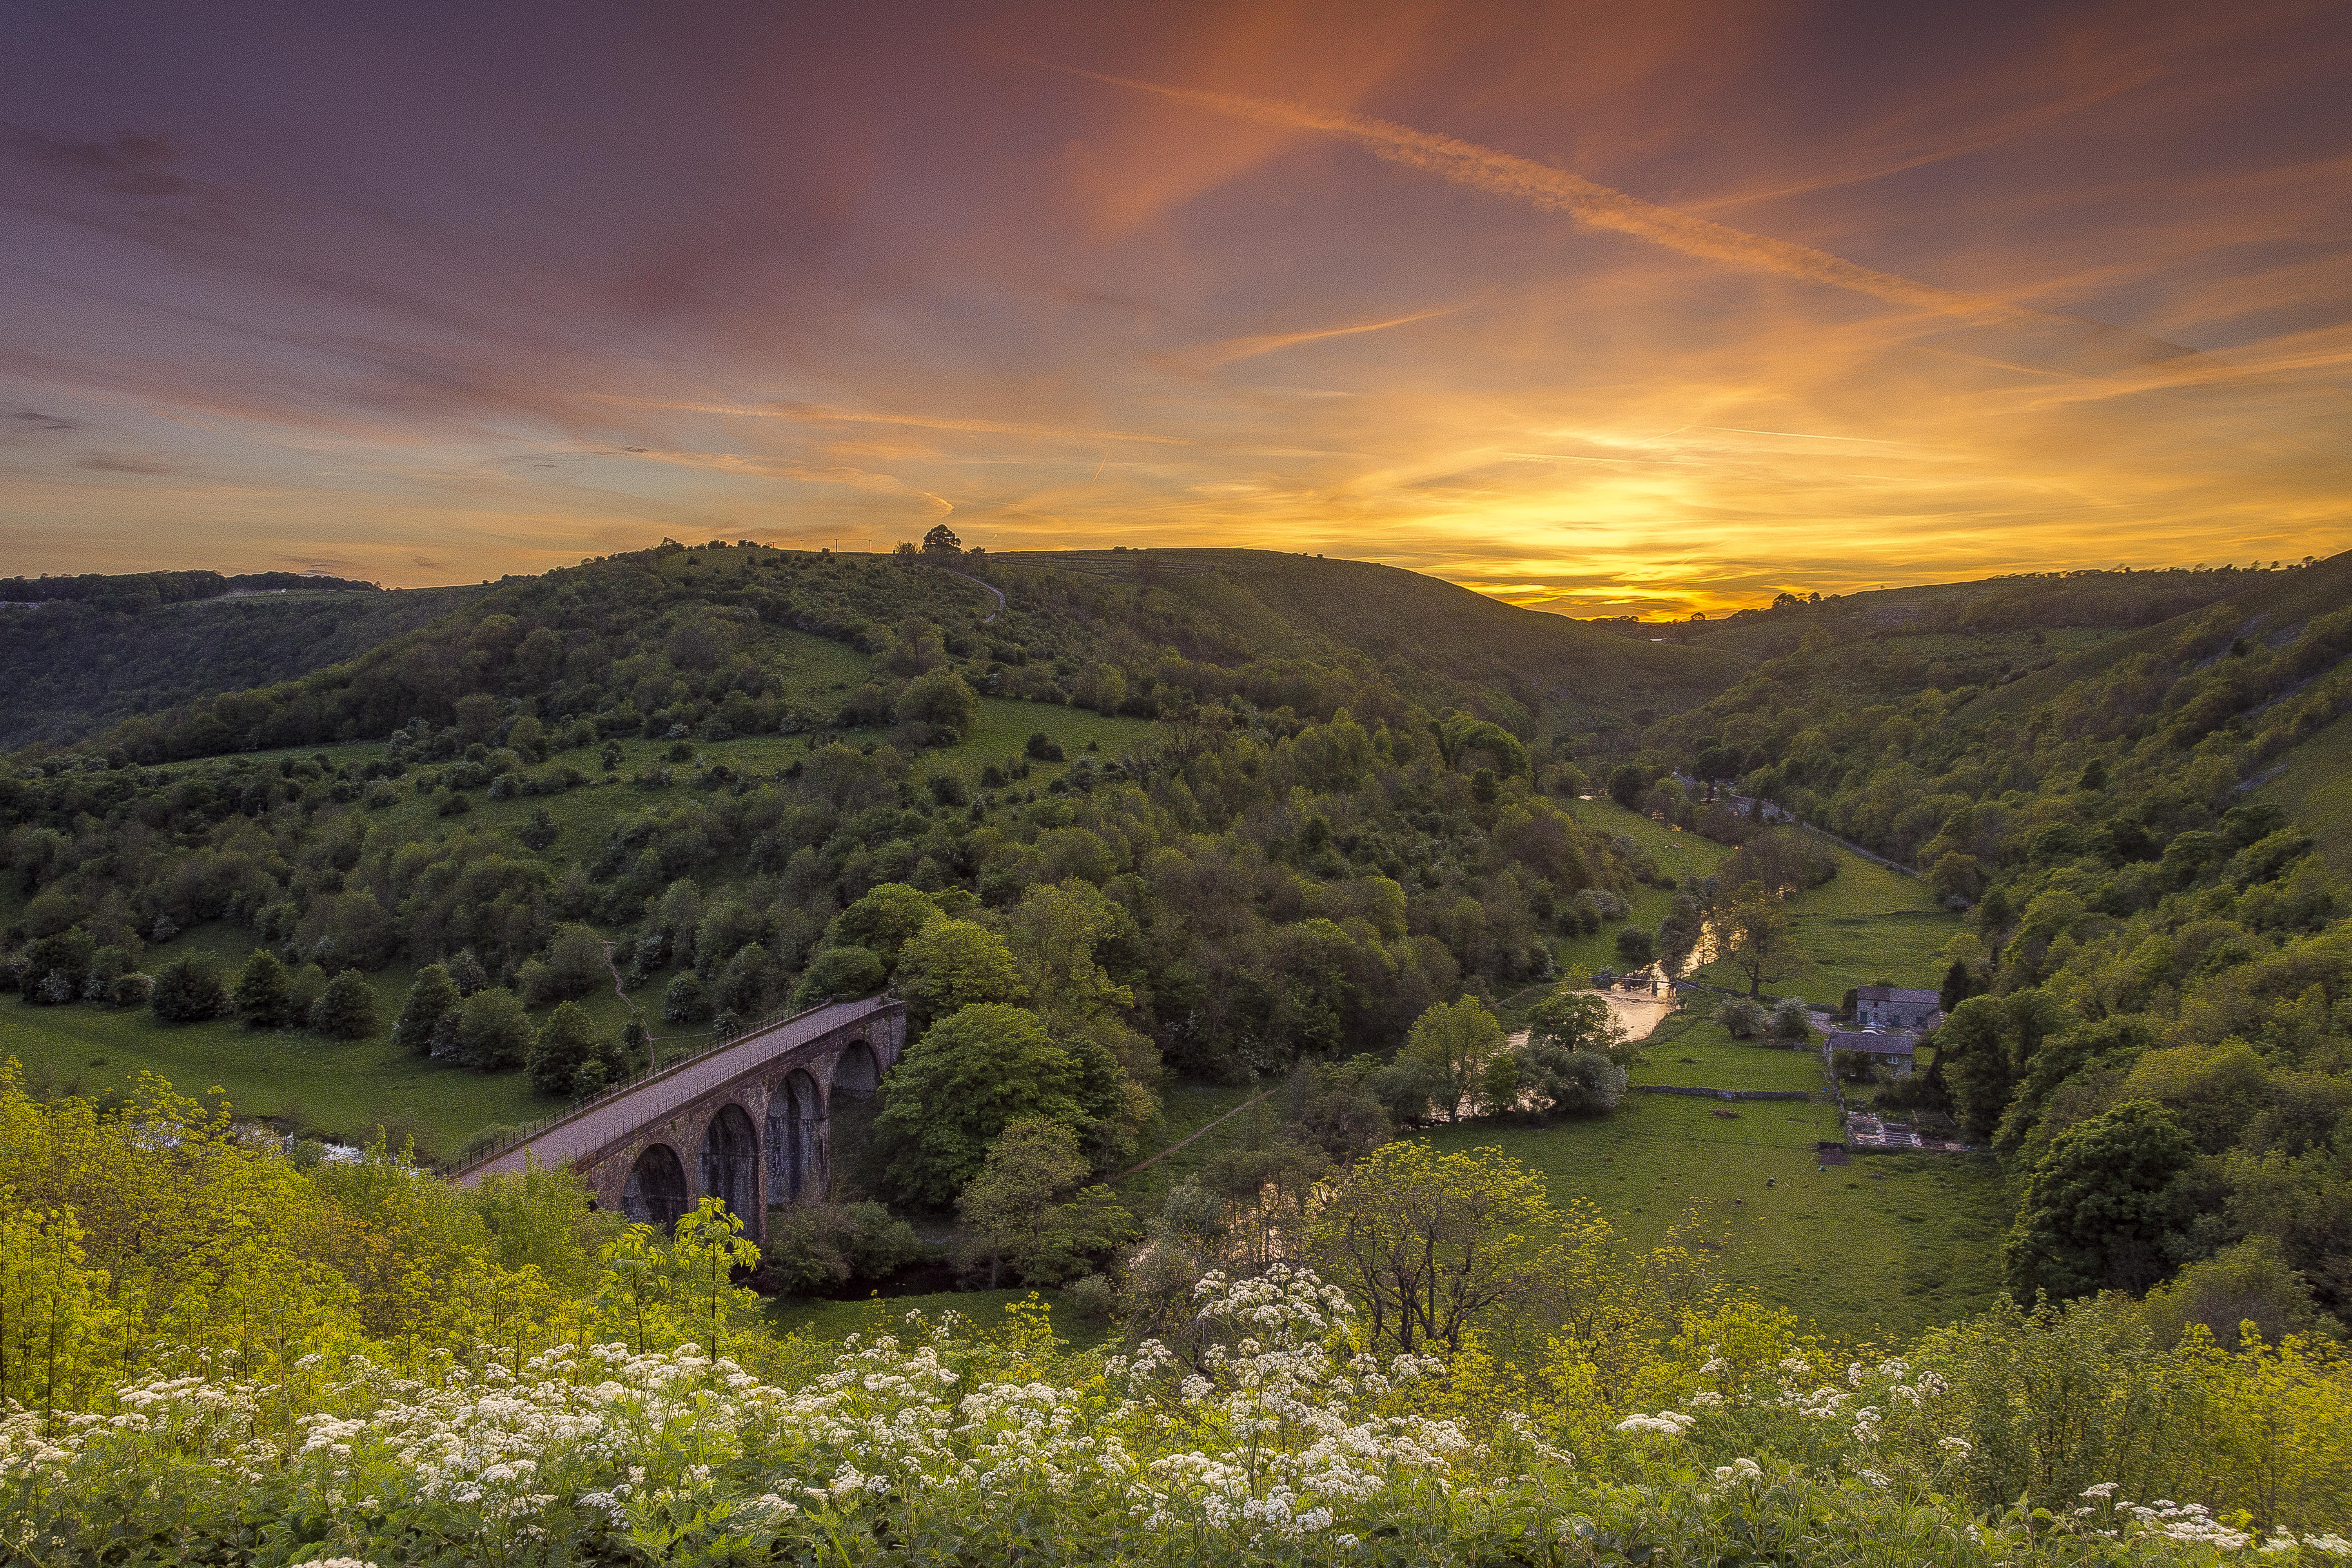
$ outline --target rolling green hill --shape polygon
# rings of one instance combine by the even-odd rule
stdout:
[[[393,637],[424,626],[481,593],[479,588],[457,587],[385,592],[291,588],[160,602],[129,594],[0,607],[0,666],[10,677],[0,688],[0,749],[37,743],[68,744],[128,718],[163,710],[206,695],[271,685],[357,656]],[[142,583],[144,579],[109,578],[100,583]]]
[[[1708,647],[1689,648],[1617,637],[1567,617],[1516,607],[1437,579],[1376,563],[1236,548],[1150,551],[1025,552],[992,558],[1011,566],[1078,574],[1098,582],[1150,585],[1213,618],[1265,656],[1287,659],[1324,658],[1336,649],[1360,652],[1408,690],[1472,703],[1486,692],[1507,695],[1523,709],[1544,715],[1547,729],[1573,732],[1642,724],[1696,704],[1728,686],[1745,668],[1745,657]]]

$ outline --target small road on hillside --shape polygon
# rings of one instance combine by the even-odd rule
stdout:
[[[935,565],[934,569],[954,575],[981,587],[994,596],[998,608],[984,618],[980,624],[984,625],[992,623],[1005,606],[1005,596],[1002,590],[975,576],[951,568]]]

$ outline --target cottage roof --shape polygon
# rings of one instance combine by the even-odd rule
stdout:
[[[1903,1006],[1936,1006],[1940,1001],[1940,993],[1931,990],[1896,987],[1883,985],[1869,985],[1857,988],[1857,1001],[1873,1002]]]
[[[1853,1051],[1875,1056],[1911,1057],[1915,1055],[1915,1045],[1910,1037],[1888,1034],[1874,1030],[1834,1031],[1829,1036],[1830,1049]]]

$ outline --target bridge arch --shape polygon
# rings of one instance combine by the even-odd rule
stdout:
[[[656,1142],[647,1145],[632,1164],[624,1187],[622,1207],[632,1222],[650,1224],[667,1237],[691,1205],[685,1168],[676,1151],[666,1143]]]
[[[747,1231],[756,1238],[761,1233],[763,1215],[759,1199],[759,1137],[750,1117],[739,1103],[729,1102],[721,1105],[710,1119],[705,1135],[701,1158],[702,1194],[723,1200],[730,1212],[744,1220]]]
[[[856,1038],[846,1043],[836,1058],[830,1077],[830,1089],[835,1095],[845,1095],[857,1100],[868,1099],[878,1087],[881,1072],[880,1063],[872,1046],[863,1038]]]
[[[794,1068],[772,1091],[768,1100],[763,1152],[766,1159],[769,1201],[772,1204],[791,1204],[822,1196],[815,1174],[821,1166],[820,1148],[824,1133],[824,1106],[815,1079],[805,1069]]]

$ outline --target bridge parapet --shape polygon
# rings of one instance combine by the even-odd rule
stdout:
[[[704,1196],[719,1196],[744,1220],[747,1233],[761,1238],[769,1205],[823,1197],[831,1184],[833,1111],[835,1096],[866,1099],[905,1047],[905,1004],[879,996],[864,1002],[830,1004],[741,1032],[728,1042],[596,1099],[452,1173],[461,1186],[501,1172],[520,1172],[529,1162],[571,1167],[586,1180],[600,1205],[666,1229]]]

